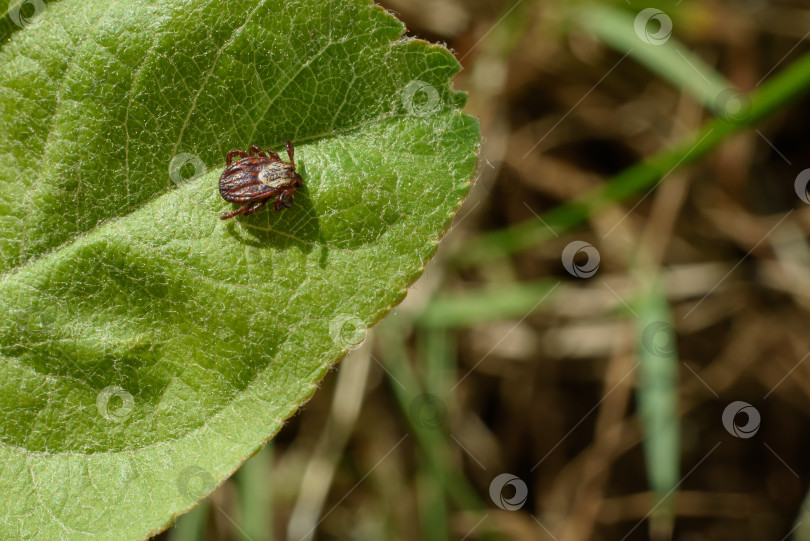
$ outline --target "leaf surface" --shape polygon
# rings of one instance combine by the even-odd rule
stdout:
[[[65,1],[45,5],[20,28],[4,19],[5,41],[0,41],[0,459],[0,537],[10,539],[138,539],[165,528],[177,514],[193,506],[254,453],[313,392],[329,367],[362,339],[364,331],[404,298],[407,286],[417,278],[466,193],[475,169],[479,130],[478,121],[459,112],[466,98],[449,84],[460,65],[445,48],[402,38],[402,23],[364,0]],[[236,207],[222,200],[216,188],[226,152],[255,144],[282,152],[287,138],[295,143],[295,160],[304,181],[291,208],[275,213],[269,205],[252,216],[221,222],[218,216]]]

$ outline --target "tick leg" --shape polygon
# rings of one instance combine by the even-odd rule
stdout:
[[[281,192],[274,202],[274,207],[276,211],[280,211],[282,206],[289,208],[292,206],[293,199],[293,195],[296,191],[295,188],[290,188]]]
[[[244,158],[248,156],[248,152],[241,150],[232,150],[227,153],[226,158],[226,165],[231,165],[232,161],[233,156],[240,156],[240,158]]]
[[[294,194],[296,190],[294,187],[289,189],[282,192],[283,199],[283,203],[285,207],[290,208],[292,205],[294,198]]]
[[[220,219],[225,220],[231,218],[235,216],[240,215],[246,216],[254,213],[267,203],[268,199],[264,199],[259,201],[252,201],[247,203],[241,207],[231,212],[221,216]]]
[[[220,219],[225,220],[229,219],[233,217],[241,214],[245,212],[246,210],[252,203],[249,203],[233,211],[220,216]]]
[[[246,216],[253,214],[257,211],[267,203],[268,199],[263,199],[257,202],[253,202],[246,205],[247,209],[241,215]]]
[[[266,157],[266,156],[262,150],[256,145],[251,145],[250,150],[250,156],[252,156],[257,155],[262,157]]]
[[[277,161],[281,161],[281,159],[279,155],[273,150],[268,148],[267,153],[269,157]]]
[[[286,143],[286,150],[291,163],[294,167],[294,148],[291,142],[292,141],[287,140]]]

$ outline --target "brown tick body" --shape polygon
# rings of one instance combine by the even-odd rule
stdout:
[[[221,216],[223,220],[239,215],[247,216],[257,211],[275,196],[274,207],[277,212],[283,207],[291,207],[294,193],[303,180],[296,171],[294,160],[294,148],[291,142],[287,140],[286,145],[289,162],[283,161],[276,152],[269,148],[266,155],[257,145],[252,145],[248,152],[241,150],[230,150],[226,156],[226,168],[221,175],[219,183],[219,192],[226,201],[245,204],[238,209]],[[239,160],[232,164],[233,156],[240,156]]]

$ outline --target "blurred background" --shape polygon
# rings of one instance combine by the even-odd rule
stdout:
[[[810,540],[810,516],[802,517],[810,474],[810,325],[810,195],[810,56],[810,5],[796,1],[736,0],[657,2],[653,8],[636,0],[590,3],[529,0],[388,0],[380,2],[408,25],[408,35],[447,44],[464,66],[455,86],[470,93],[466,112],[482,119],[481,173],[436,256],[401,306],[368,333],[366,341],[331,371],[316,394],[273,440],[210,497],[157,540],[445,540],[533,539],[558,541],[645,540]]]

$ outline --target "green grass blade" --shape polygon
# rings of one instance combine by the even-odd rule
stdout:
[[[485,323],[522,317],[548,305],[540,300],[547,300],[559,282],[555,280],[544,280],[539,282],[506,284],[457,293],[440,295],[430,301],[416,321],[418,325],[426,327],[443,327],[447,328],[464,327]]]
[[[202,541],[205,539],[206,525],[210,508],[210,501],[206,500],[189,512],[179,518],[169,533],[169,541]]]
[[[680,428],[678,410],[678,356],[675,333],[667,300],[659,288],[652,288],[637,304],[637,349],[640,362],[637,392],[639,414],[644,435],[643,445],[648,482],[655,497],[654,507],[650,517],[650,531],[652,539],[670,539],[675,515],[675,490],[680,478]]]
[[[727,115],[727,107],[732,105],[726,98],[735,93],[733,85],[685,47],[671,35],[659,41],[642,40],[634,24],[637,18],[644,18],[642,12],[635,16],[624,9],[608,5],[598,4],[576,10],[577,20],[593,33],[600,41],[622,53],[629,52],[630,56],[664,79],[691,96],[709,110],[720,116]]]
[[[431,404],[424,404],[424,394],[426,386],[422,384],[408,361],[408,355],[403,339],[405,330],[397,317],[385,321],[376,328],[380,341],[384,344],[383,357],[391,382],[391,387],[402,411],[411,427],[426,461],[422,474],[433,475],[438,471],[443,472],[443,477],[438,479],[441,483],[446,496],[457,508],[466,511],[480,511],[484,509],[484,504],[463,474],[455,468],[448,450],[451,442],[440,419],[441,412],[433,409]],[[493,533],[482,529],[478,534],[484,539],[494,539]],[[422,412],[413,406],[421,401],[426,407]],[[426,522],[437,521],[436,517],[432,517]]]
[[[543,221],[532,219],[473,239],[457,247],[454,259],[455,264],[465,267],[505,257],[554,238],[546,224],[558,233],[576,226],[605,207],[652,188],[674,170],[699,160],[713,150],[729,136],[752,126],[806,93],[810,86],[810,53],[806,53],[750,95],[751,107],[744,119],[737,123],[732,123],[722,118],[715,118],[706,123],[700,130],[672,148],[663,150],[650,158],[621,172],[601,186],[573,201],[558,206],[541,216]]]
[[[273,493],[271,465],[273,454],[273,446],[271,441],[263,447],[256,455],[246,461],[235,477],[238,493],[238,499],[239,507],[237,532],[239,541],[272,541],[273,505]]]

